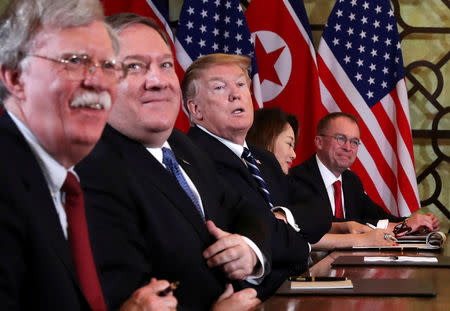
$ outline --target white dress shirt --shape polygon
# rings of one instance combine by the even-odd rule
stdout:
[[[345,213],[344,194],[342,190],[342,174],[338,177],[337,177],[321,162],[319,158],[316,153],[316,159],[321,176],[326,188],[331,206],[333,215],[335,215],[335,207],[334,192],[334,188],[333,184],[338,180],[341,181],[341,194],[343,214],[343,215],[345,219]]]

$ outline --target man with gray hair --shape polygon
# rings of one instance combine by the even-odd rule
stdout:
[[[105,25],[102,7],[97,0],[16,0],[10,2],[0,16],[0,94],[5,110],[0,117],[0,171],[4,177],[0,179],[0,247],[2,254],[0,261],[0,300],[4,310],[107,310],[94,261],[86,220],[83,195],[73,166],[90,152],[100,137],[117,91],[117,83],[126,76],[126,68],[114,58],[118,51],[118,42]],[[124,307],[124,310],[137,310],[136,306],[143,308],[149,306],[148,310],[167,310],[176,306],[176,299],[171,295],[163,298],[157,296],[157,292],[168,286],[167,281],[152,280],[149,285],[139,290]]]

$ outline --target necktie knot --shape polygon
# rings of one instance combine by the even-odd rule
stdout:
[[[341,188],[341,182],[342,181],[338,180],[333,183],[334,191],[336,192],[340,192]]]
[[[68,172],[64,183],[61,189],[66,193],[66,196],[77,196],[82,194],[81,187],[79,182],[73,173],[69,172]]]
[[[250,162],[254,163],[255,161],[254,157],[252,156],[248,148],[244,147],[243,152],[241,157],[245,160]]]
[[[172,150],[168,148],[164,147],[162,149],[163,155],[163,159],[162,161],[166,168],[171,170],[171,167],[172,169],[174,165],[178,165],[178,163]]]
[[[253,177],[257,184],[259,189],[270,208],[273,208],[273,204],[271,198],[270,193],[264,180],[261,175],[261,173],[257,165],[256,166],[256,161],[252,154],[250,152],[248,148],[244,147],[243,152],[241,156],[247,165],[248,169],[250,173]]]

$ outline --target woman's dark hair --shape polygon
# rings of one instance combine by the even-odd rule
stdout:
[[[246,136],[246,141],[251,144],[256,146],[273,152],[274,143],[279,134],[284,130],[287,124],[291,126],[294,132],[295,140],[295,145],[296,147],[299,137],[299,126],[297,118],[295,115],[285,113],[279,108],[262,108],[255,111],[254,120],[253,124]]]

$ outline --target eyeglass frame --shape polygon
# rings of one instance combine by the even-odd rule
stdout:
[[[330,135],[320,134],[317,136],[320,136],[334,138],[338,144],[338,145],[343,146],[349,141],[352,149],[357,149],[361,144],[361,140],[357,138],[353,138],[349,139],[346,135],[340,134]]]
[[[54,62],[58,64],[63,64],[65,67],[65,71],[69,73],[69,76],[72,71],[67,68],[68,65],[80,65],[84,67],[76,67],[79,68],[83,68],[84,72],[82,76],[78,79],[73,80],[83,80],[87,75],[87,73],[94,73],[96,67],[100,67],[102,72],[106,76],[110,76],[107,72],[105,73],[104,69],[104,65],[107,61],[112,64],[119,64],[123,75],[118,80],[116,75],[116,82],[120,82],[122,80],[126,78],[128,71],[126,67],[123,62],[114,59],[108,60],[104,60],[99,63],[94,62],[92,58],[88,55],[82,54],[81,55],[73,53],[68,55],[67,58],[59,57],[61,58],[54,58],[46,56],[35,54],[29,54],[26,56],[35,57]],[[83,62],[79,64],[74,63],[70,64],[70,60],[76,57],[80,58]],[[119,70],[114,69],[115,72]]]

